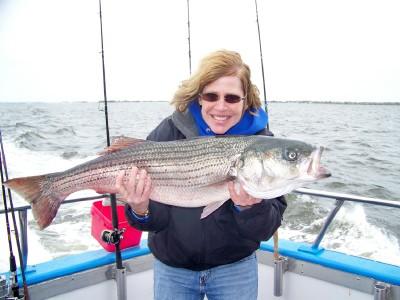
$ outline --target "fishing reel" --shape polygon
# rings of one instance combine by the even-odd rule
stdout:
[[[124,228],[120,229],[108,230],[103,230],[101,233],[101,239],[108,244],[112,244],[115,245],[119,243],[123,238],[123,233],[127,230]]]

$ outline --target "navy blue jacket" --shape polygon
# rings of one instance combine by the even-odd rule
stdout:
[[[221,265],[235,262],[249,255],[259,248],[260,241],[268,240],[281,224],[282,216],[287,205],[283,196],[275,199],[264,200],[260,203],[239,212],[231,200],[226,201],[220,208],[204,219],[199,219],[204,207],[194,208],[177,207],[163,204],[150,200],[149,210],[150,214],[146,222],[141,222],[128,213],[129,209],[126,205],[126,213],[129,223],[136,228],[143,231],[149,231],[148,243],[153,255],[162,262],[173,267],[185,268],[198,271]],[[189,114],[176,112],[171,116],[165,119],[148,135],[148,140],[157,141],[169,141],[193,137],[197,135],[193,120]],[[257,134],[272,135],[268,130],[263,130]]]

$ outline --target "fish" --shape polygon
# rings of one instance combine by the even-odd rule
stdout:
[[[96,158],[64,171],[35,176],[15,178],[8,180],[4,184],[23,198],[31,205],[34,217],[40,229],[44,229],[51,224],[63,200],[73,193],[82,190],[91,189],[99,193],[118,193],[115,186],[117,175],[125,170],[123,181],[127,182],[132,167],[146,170],[152,181],[151,200],[170,205],[186,207],[204,207],[201,218],[208,216],[230,198],[228,182],[233,181],[237,187],[241,184],[244,190],[253,197],[263,199],[271,199],[288,193],[307,184],[331,175],[329,171],[320,164],[323,147],[311,145],[302,141],[257,135],[250,136],[224,136],[202,137],[172,141],[158,142],[126,137],[120,137]]]

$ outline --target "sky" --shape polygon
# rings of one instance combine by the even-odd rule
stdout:
[[[398,37],[400,2],[396,0],[257,0],[265,78],[266,98],[272,101],[323,101],[400,102],[400,41]],[[41,101],[51,102],[66,101],[101,101],[103,96],[100,33],[98,0],[0,0],[0,102]],[[143,1],[121,0],[102,0],[105,63],[107,95],[109,100],[169,101],[182,80],[189,76],[187,9],[187,0],[149,0]],[[190,0],[191,69],[195,70],[200,59],[209,52],[220,49],[237,50],[252,70],[252,79],[262,93],[263,89],[255,5],[254,0]]]

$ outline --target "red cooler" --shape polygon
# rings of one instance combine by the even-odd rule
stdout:
[[[103,206],[101,201],[94,201],[91,208],[92,221],[91,232],[92,236],[96,239],[105,250],[111,252],[115,251],[115,247],[113,244],[109,244],[103,241],[101,237],[103,230],[113,230],[112,219],[111,206]],[[124,206],[119,206],[118,204],[117,209],[118,219],[119,223],[118,228],[121,229],[125,228],[125,232],[123,234],[123,238],[120,242],[120,249],[124,249],[130,247],[137,246],[140,242],[142,232],[130,226],[125,216],[124,210]]]

